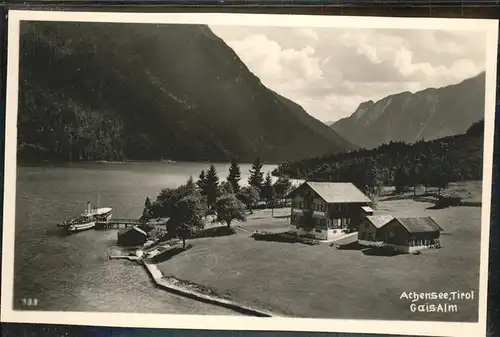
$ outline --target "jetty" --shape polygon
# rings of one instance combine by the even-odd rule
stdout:
[[[152,219],[145,221],[139,219],[133,218],[113,218],[106,221],[100,221],[96,222],[95,229],[98,230],[119,229],[123,229],[128,227],[144,225],[157,226],[164,226],[167,222],[169,218],[162,218]]]
[[[115,218],[107,221],[102,221],[96,222],[95,229],[98,230],[119,229],[121,229],[133,226],[137,226],[142,225],[147,223],[139,219],[127,218]]]

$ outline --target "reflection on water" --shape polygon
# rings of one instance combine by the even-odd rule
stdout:
[[[23,298],[38,298],[37,310],[129,312],[195,314],[234,314],[234,312],[167,293],[154,287],[148,276],[141,266],[127,260],[108,260],[107,256],[116,241],[116,231],[112,230],[104,232],[91,230],[72,235],[65,234],[55,227],[60,220],[82,213],[87,201],[97,204],[98,194],[100,206],[113,206],[115,217],[138,217],[142,211],[145,196],[155,197],[162,188],[175,187],[184,183],[191,175],[196,180],[201,170],[208,169],[208,164],[190,163],[147,163],[95,164],[18,167],[16,202],[15,244],[14,308],[28,310],[20,304]],[[228,174],[228,164],[215,164],[222,181]],[[246,182],[250,165],[241,165],[242,182]],[[264,166],[266,172],[275,166]]]

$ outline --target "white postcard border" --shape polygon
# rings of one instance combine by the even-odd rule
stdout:
[[[11,322],[112,326],[123,327],[172,328],[222,330],[316,331],[323,332],[413,334],[429,336],[477,336],[486,334],[486,319],[488,262],[494,129],[497,64],[498,20],[467,19],[407,18],[322,16],[294,15],[242,14],[186,13],[136,13],[37,11],[9,10],[6,118],[4,179],[4,197],[1,308],[1,322]],[[16,311],[12,309],[14,264],[17,125],[20,21],[66,21],[99,22],[160,23],[177,23],[223,25],[317,27],[430,29],[475,30],[486,35],[486,79],[482,206],[479,311],[479,323],[460,323],[405,321],[359,320],[288,318],[261,318],[230,316],[150,314],[84,312]]]

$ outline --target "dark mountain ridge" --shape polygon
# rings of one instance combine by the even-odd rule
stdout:
[[[355,147],[322,123],[309,115],[298,105],[266,88],[229,47],[205,25],[177,25],[23,22],[21,26],[18,142],[18,156],[21,161],[52,160],[155,160],[159,159],[227,161],[232,158],[241,161],[252,161],[257,157],[274,162],[300,159],[313,155],[350,150]]]
[[[485,71],[479,74],[456,84],[438,88],[429,88],[415,93],[405,92],[388,96],[376,102],[370,101],[361,103],[353,114],[334,123],[331,127],[350,142],[365,148],[373,148],[391,141],[401,141],[411,143],[421,140],[430,140],[464,133],[470,125],[484,118],[485,80]]]

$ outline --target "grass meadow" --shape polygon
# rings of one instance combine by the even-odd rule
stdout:
[[[432,204],[424,201],[416,201],[409,197],[385,200],[381,198],[377,204],[376,214],[391,214],[395,216],[432,216],[444,230],[441,237],[443,248],[423,251],[421,255],[406,255],[385,256],[369,255],[361,250],[337,250],[326,244],[311,246],[298,243],[256,241],[249,236],[255,230],[282,231],[290,229],[289,220],[281,210],[276,212],[272,218],[270,210],[255,211],[245,223],[237,223],[245,230],[237,230],[236,234],[224,237],[194,239],[189,241],[194,247],[170,260],[160,263],[159,267],[166,276],[172,276],[211,288],[219,295],[247,305],[271,311],[276,314],[294,317],[315,318],[453,321],[471,322],[478,319],[478,309],[480,245],[481,223],[480,219],[481,207],[473,206],[464,206],[441,209],[432,209]],[[410,312],[410,301],[399,298],[403,292],[471,291],[475,292],[475,299],[450,302],[458,305],[458,312]],[[425,301],[421,303],[446,303],[437,301]]]

